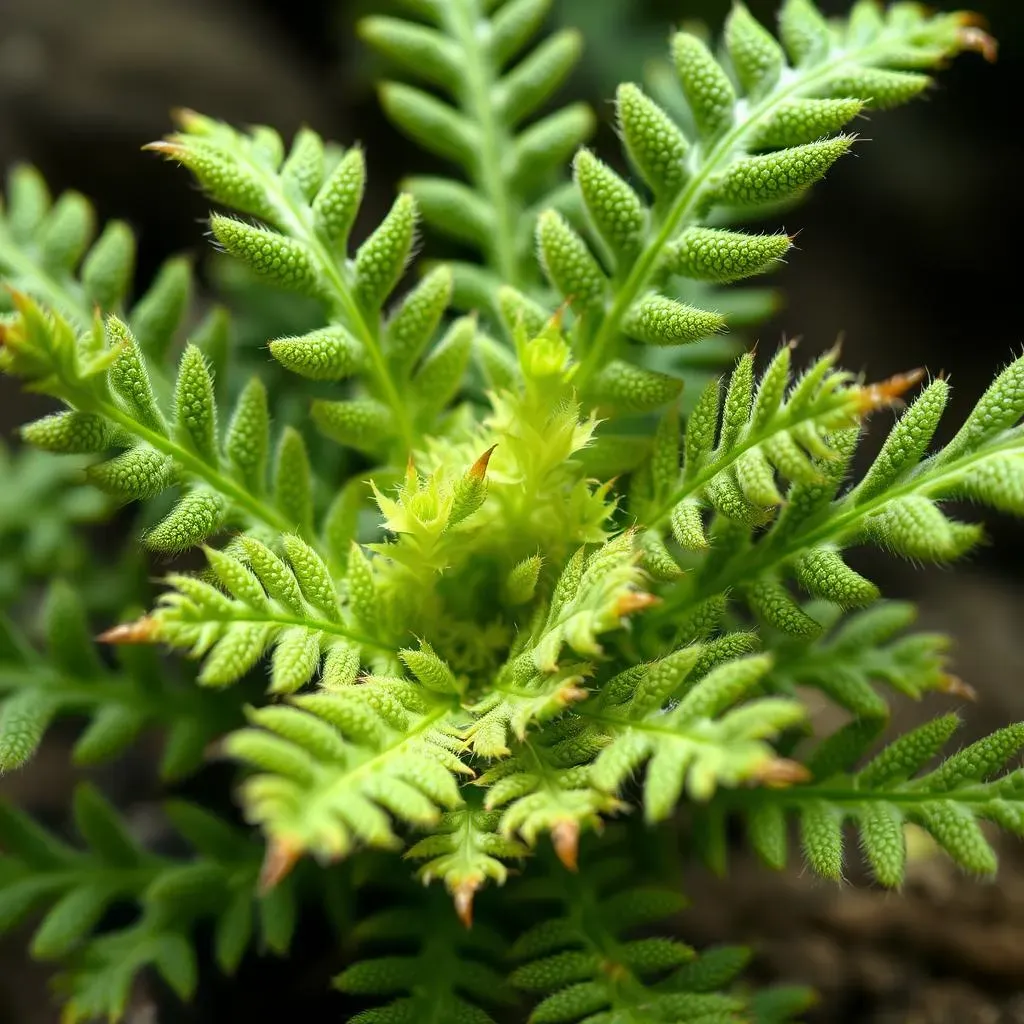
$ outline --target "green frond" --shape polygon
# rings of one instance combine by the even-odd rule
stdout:
[[[12,451],[0,442],[0,606],[6,607],[35,579],[49,579],[83,573],[88,563],[86,546],[77,526],[105,520],[112,512],[111,501],[93,489],[75,487],[89,459],[77,455],[56,459],[44,452],[27,448]],[[102,593],[113,598],[103,606],[110,610],[124,597],[125,587],[116,585],[119,573]],[[78,424],[47,423],[44,419],[42,430],[56,429],[64,437],[78,434]],[[95,424],[87,420],[85,427],[87,434],[92,435]]]
[[[384,308],[404,273],[411,255],[419,214],[416,196],[403,192],[382,221],[347,259],[349,234],[362,201],[365,184],[365,161],[358,147],[340,154],[325,147],[321,139],[308,129],[298,133],[287,156],[280,141],[268,148],[266,128],[244,133],[191,111],[180,115],[181,131],[150,147],[191,170],[212,199],[240,213],[257,217],[259,224],[215,213],[210,220],[213,236],[220,245],[254,272],[280,287],[317,297],[326,309],[327,325],[306,335],[271,339],[270,353],[289,370],[318,381],[357,377],[365,393],[348,405],[383,409],[369,431],[343,420],[340,402],[314,416],[327,433],[348,445],[406,456],[460,386],[464,363],[447,369],[452,379],[439,398],[425,379],[420,387],[415,371],[422,355],[439,357],[445,342],[433,353],[427,352],[452,291],[447,271],[432,279],[428,294],[412,293],[389,322]]]
[[[10,622],[3,625],[8,641],[0,650],[0,773],[20,767],[33,756],[52,720],[67,715],[88,715],[89,722],[72,749],[74,763],[87,766],[111,760],[133,744],[143,730],[161,725],[167,732],[160,772],[165,779],[176,780],[199,767],[206,747],[221,732],[239,720],[234,702],[209,698],[169,673],[152,651],[120,647],[117,667],[109,668],[100,659],[89,632],[81,598],[65,583],[54,583],[48,592],[45,609],[47,647],[42,653],[36,651]]]
[[[570,29],[554,34],[523,56],[523,52],[544,22],[551,0],[514,0],[492,13],[481,0],[456,0],[416,12],[428,23],[385,16],[366,17],[359,25],[363,39],[403,72],[431,89],[388,81],[379,90],[385,114],[416,143],[458,166],[469,184],[446,177],[411,176],[403,185],[417,199],[425,222],[432,230],[461,239],[480,251],[486,267],[491,309],[499,284],[536,291],[539,284],[532,256],[533,222],[558,185],[562,164],[593,129],[593,116],[582,104],[535,116],[557,90],[578,59],[581,46],[578,34]]]
[[[742,215],[765,212],[798,199],[848,150],[855,137],[840,132],[864,107],[892,107],[911,100],[932,82],[927,72],[962,50],[976,47],[960,14],[894,16],[870,30],[829,27],[811,2],[789,0],[780,13],[781,44],[740,4],[735,5],[723,32],[727,64],[702,39],[687,31],[675,33],[671,45],[678,101],[669,109],[630,82],[619,87],[616,99],[618,128],[630,164],[650,191],[650,199],[634,190],[630,183],[582,152],[575,165],[581,200],[596,231],[596,251],[583,238],[575,243],[574,264],[592,266],[584,302],[579,275],[551,272],[552,259],[545,253],[550,279],[563,298],[586,312],[576,342],[582,365],[577,384],[589,400],[600,402],[604,369],[630,351],[625,340],[676,345],[708,336],[731,322],[718,306],[727,292],[703,289],[712,306],[693,303],[702,290],[692,283],[738,281],[772,268],[791,248],[787,235],[759,236],[721,228]],[[644,368],[652,361],[641,351],[636,361]]]
[[[279,554],[253,537],[243,537],[231,551],[205,550],[216,585],[197,577],[174,574],[167,579],[172,589],[162,594],[156,611],[127,629],[123,639],[129,642],[165,643],[204,659],[197,679],[201,686],[226,687],[244,677],[266,654],[273,653],[269,685],[271,693],[292,693],[308,684],[336,648],[345,652],[366,650],[367,656],[395,650],[366,632],[367,616],[362,614],[349,576],[349,602],[344,609],[333,577],[316,551],[295,535],[285,535]]]
[[[787,642],[774,645],[775,661],[769,681],[772,689],[784,693],[795,693],[798,686],[815,688],[860,718],[886,718],[889,708],[876,688],[880,683],[917,701],[930,692],[941,692],[970,697],[972,690],[948,671],[949,639],[941,634],[916,632],[902,635],[916,618],[916,608],[908,603],[886,601],[842,619],[834,612],[826,617],[837,619],[836,624],[828,636],[811,642]],[[816,614],[824,619],[823,610],[816,609]]]
[[[690,678],[700,658],[700,647],[690,647],[646,667],[628,700],[612,701],[618,694],[611,692],[606,706],[582,707],[579,713],[607,736],[606,745],[595,761],[589,777],[594,787],[614,795],[642,765],[647,764],[643,798],[646,819],[652,823],[670,816],[684,789],[693,801],[707,801],[719,786],[733,787],[745,782],[784,780],[792,767],[779,759],[767,740],[802,721],[807,713],[798,701],[767,697],[741,702],[771,671],[772,659],[762,654],[723,662],[702,677]]]
[[[670,936],[651,932],[665,930],[668,921],[685,909],[686,901],[676,888],[637,885],[629,875],[625,863],[606,859],[586,862],[579,875],[550,874],[533,885],[530,902],[546,909],[542,919],[521,933],[511,947],[511,955],[518,965],[510,976],[511,984],[538,1000],[528,1020],[533,1024],[583,1021],[604,1024],[646,1024],[653,1021],[788,1021],[808,1007],[811,998],[807,990],[765,990],[748,998],[728,991],[749,959],[748,951],[734,947],[713,948],[701,954]],[[767,1012],[775,1006],[775,1017]]]
[[[0,368],[26,379],[31,387],[62,400],[72,411],[29,424],[24,430],[26,439],[52,452],[83,451],[108,456],[119,448],[121,452],[89,466],[87,476],[96,487],[122,500],[151,498],[173,485],[181,488],[178,503],[146,538],[151,548],[175,552],[199,544],[224,527],[267,527],[275,531],[310,528],[308,522],[295,521],[289,495],[266,496],[266,460],[270,442],[266,397],[262,385],[255,381],[241,393],[228,425],[222,450],[213,380],[204,356],[194,345],[185,349],[178,372],[173,408],[167,409],[158,394],[157,377],[138,340],[124,322],[113,316],[81,335],[58,313],[49,314],[26,296],[17,296],[18,318],[4,328]]]
[[[491,1012],[499,1014],[517,1002],[506,981],[503,960],[507,945],[498,931],[477,923],[471,931],[464,927],[455,914],[428,891],[427,895],[407,893],[403,905],[382,910],[358,922],[353,932],[361,957],[334,978],[334,986],[352,997],[375,1002],[393,997],[390,1002],[355,1014],[350,1020],[359,1024],[399,1024],[416,1021],[447,1020],[457,1024],[495,1024]],[[403,952],[396,954],[393,946],[400,943]]]
[[[440,878],[453,899],[458,916],[467,926],[471,925],[473,901],[476,892],[489,880],[503,886],[509,873],[504,861],[519,861],[527,855],[528,849],[515,839],[499,833],[500,813],[464,807],[444,814],[432,834],[413,845],[405,854],[406,858],[424,862],[416,874],[425,884]]]
[[[529,847],[534,847],[542,833],[550,833],[558,857],[570,868],[576,865],[580,833],[601,827],[602,817],[625,808],[618,800],[594,787],[589,780],[589,763],[604,743],[603,738],[586,723],[574,717],[567,717],[549,727],[514,744],[510,752],[474,780],[474,784],[485,789],[484,805],[487,810],[501,809],[497,832],[504,837],[520,836]]]
[[[782,510],[770,525],[767,507],[756,504],[752,486],[774,482],[751,466],[740,472],[745,432],[741,425],[750,413],[749,387],[731,414],[727,397],[720,436],[727,438],[726,459],[736,462],[733,477],[720,474],[713,479],[729,483],[707,497],[722,517],[735,522],[730,550],[719,549],[683,581],[651,618],[678,614],[737,586],[749,594],[751,582],[777,585],[788,576],[809,593],[845,607],[864,605],[878,596],[875,586],[847,566],[841,556],[846,548],[869,542],[913,561],[951,561],[972,548],[982,537],[981,527],[953,520],[942,510],[942,501],[966,498],[1019,516],[1024,510],[1017,498],[1024,439],[1020,422],[1024,414],[1024,358],[1011,363],[984,394],[955,438],[942,450],[927,456],[928,445],[945,403],[946,385],[942,380],[929,385],[898,420],[862,483],[843,490],[847,470],[859,436],[852,424],[868,411],[890,402],[916,381],[915,374],[874,385],[850,387],[842,384],[845,375],[823,372],[832,357],[827,357],[798,382],[783,408],[813,410],[818,392],[837,407],[828,430],[806,425],[793,431],[794,444],[765,444],[766,450],[782,454],[786,474],[792,474]],[[691,419],[693,444],[688,446],[681,486],[672,497],[689,497],[697,483],[687,483],[689,452],[699,453],[694,481],[703,481],[716,467],[714,450],[708,454],[708,425],[718,415],[713,406],[699,407]],[[757,423],[762,383],[751,422]],[[667,501],[660,506],[659,515],[670,515]],[[774,627],[786,629],[784,624],[765,616]]]
[[[844,861],[844,828],[848,823],[857,829],[863,854],[878,882],[893,888],[903,883],[907,858],[905,828],[909,823],[923,828],[960,867],[975,875],[992,875],[996,869],[996,855],[980,824],[986,820],[1018,836],[1024,827],[1021,809],[1021,773],[1016,768],[999,775],[1005,764],[1024,747],[1024,726],[1009,726],[959,751],[932,769],[924,770],[947,742],[959,723],[956,717],[948,714],[896,739],[856,771],[852,766],[863,757],[877,735],[863,729],[860,736],[844,735],[843,757],[835,757],[836,746],[824,757],[812,754],[810,762],[820,772],[813,782],[765,792],[754,803],[738,793],[722,794],[722,804],[748,819],[748,835],[764,862],[779,868],[786,864],[787,816],[798,820],[803,851],[808,864],[820,875],[838,880],[842,876]]]
[[[354,685],[293,697],[290,705],[275,705],[248,712],[253,727],[232,733],[223,742],[225,753],[255,770],[244,785],[241,796],[247,819],[261,826],[271,844],[266,878],[270,884],[286,873],[297,858],[308,852],[325,862],[345,857],[359,844],[390,849],[403,845],[391,821],[431,829],[439,824],[442,812],[462,806],[458,776],[472,773],[458,759],[452,707],[418,683],[391,677],[367,676]]]
[[[241,833],[195,805],[180,803],[167,804],[166,813],[178,834],[196,851],[191,859],[171,860],[140,848],[111,805],[89,784],[76,789],[74,804],[76,827],[85,844],[84,849],[69,847],[10,805],[0,805],[0,842],[5,852],[0,861],[5,868],[0,893],[3,930],[8,930],[29,914],[47,908],[33,935],[30,952],[37,960],[71,959],[71,966],[57,978],[57,986],[66,1000],[64,1014],[69,1021],[86,1021],[101,1017],[115,1019],[123,1015],[136,974],[152,967],[181,999],[188,999],[195,991],[197,966],[190,931],[201,920],[213,920],[218,965],[226,972],[233,972],[253,939],[254,919],[260,919],[260,943],[283,953],[289,937],[275,936],[266,928],[270,917],[266,902],[255,895],[261,851]],[[109,908],[127,901],[139,906],[137,921],[119,929],[94,933]],[[295,896],[287,885],[273,899],[281,905],[292,903]]]

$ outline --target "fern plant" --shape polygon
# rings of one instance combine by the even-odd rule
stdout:
[[[753,991],[737,979],[749,954],[733,947],[697,953],[677,938],[684,902],[670,866],[683,834],[716,871],[728,867],[727,823],[738,819],[768,866],[784,867],[794,820],[809,867],[830,879],[842,876],[844,825],[853,823],[878,883],[898,887],[906,871],[905,825],[921,826],[970,873],[993,874],[996,857],[981,820],[1024,836],[1019,726],[1011,726],[935,764],[959,720],[948,714],[885,744],[888,695],[972,694],[950,671],[946,638],[912,630],[914,612],[855,569],[857,547],[870,543],[911,561],[952,562],[980,542],[983,529],[946,511],[952,499],[1024,516],[1024,358],[1001,370],[949,444],[932,448],[950,385],[916,371],[874,384],[841,369],[835,349],[803,366],[785,345],[761,369],[749,353],[719,378],[713,339],[757,313],[740,282],[773,269],[793,248],[789,235],[737,231],[736,222],[789,209],[856,140],[842,130],[865,111],[903,104],[930,87],[929,73],[962,50],[995,51],[970,16],[858,0],[847,19],[827,21],[809,0],[783,0],[778,39],[737,2],[716,50],[688,31],[672,36],[673,80],[620,86],[614,111],[627,160],[617,168],[581,148],[594,117],[577,105],[539,114],[571,67],[581,44],[566,31],[521,54],[545,20],[546,0],[405,0],[409,18],[370,17],[363,37],[427,87],[385,84],[383,106],[405,132],[456,166],[459,179],[412,177],[382,222],[357,244],[350,237],[365,187],[365,156],[303,129],[289,146],[268,126],[242,131],[186,110],[178,131],[148,148],[187,168],[218,207],[209,223],[216,246],[301,304],[268,322],[320,322],[306,332],[265,338],[271,358],[308,387],[308,405],[229,368],[233,336],[256,331],[265,297],[244,286],[197,322],[190,266],[176,258],[134,302],[132,233],[117,222],[95,235],[92,207],[74,192],[52,201],[35,172],[15,170],[0,221],[0,267],[11,296],[0,326],[0,368],[59,406],[20,432],[48,467],[85,467],[86,503],[58,491],[60,537],[91,509],[139,502],[132,532],[167,572],[157,598],[133,582],[117,608],[77,580],[51,586],[39,641],[27,601],[12,603],[0,653],[0,767],[22,766],[58,715],[88,717],[72,755],[80,765],[116,757],[153,727],[166,736],[160,775],[171,786],[214,758],[231,763],[244,827],[219,819],[220,783],[198,777],[211,809],[174,801],[166,816],[195,856],[145,850],[94,788],[74,799],[81,852],[10,807],[0,812],[0,925],[7,928],[49,902],[31,951],[65,962],[56,982],[69,1021],[122,1016],[135,972],[152,968],[185,1000],[197,987],[197,925],[213,921],[215,964],[230,974],[252,944],[280,955],[317,905],[335,908],[338,1007],[354,1021],[710,1022],[795,1020],[811,1003],[799,986]],[[420,222],[469,243],[479,262],[434,263],[398,298]],[[851,484],[850,465],[872,412],[904,408],[866,474]],[[816,689],[850,716],[832,734],[812,736],[807,693]],[[94,619],[116,657],[98,656],[84,625]],[[400,856],[427,887],[426,893],[395,878]],[[185,673],[151,646],[183,654],[197,669]],[[110,910],[134,905],[135,923],[118,928]],[[679,832],[680,806],[692,809],[693,832]]]

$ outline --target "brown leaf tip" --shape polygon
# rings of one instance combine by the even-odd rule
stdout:
[[[148,151],[157,152],[170,158],[179,159],[186,151],[186,147],[178,143],[173,142],[169,140],[161,140],[148,143],[141,147],[143,151]]]
[[[456,912],[459,919],[465,928],[470,929],[473,923],[473,909],[474,897],[480,886],[479,880],[467,879],[454,884],[451,891]]]
[[[578,853],[580,833],[580,826],[578,821],[571,819],[565,819],[555,824],[551,831],[551,837],[555,852],[562,864],[569,870],[574,872],[578,871]]]
[[[923,380],[926,375],[926,371],[922,367],[908,372],[895,375],[884,381],[868,385],[860,389],[859,396],[859,407],[861,412],[868,412],[894,404],[899,401],[904,394]]]
[[[474,463],[468,472],[468,476],[475,480],[482,481],[485,479],[490,459],[498,444],[495,444],[485,451]]]
[[[660,603],[660,599],[655,595],[642,591],[628,591],[617,599],[615,610],[617,616],[624,617],[647,609],[656,604]]]
[[[260,894],[266,894],[278,885],[291,872],[301,855],[301,849],[292,843],[279,839],[272,839],[268,844],[260,873],[258,886]]]
[[[564,707],[576,702],[585,700],[589,695],[587,690],[573,683],[570,683],[556,692],[556,700],[559,705]]]
[[[801,763],[785,758],[770,758],[760,765],[752,779],[768,788],[784,788],[794,784],[811,781],[812,776],[807,767]]]
[[[962,12],[960,16],[960,28],[956,35],[958,43],[963,50],[977,52],[989,63],[994,63],[998,57],[998,41],[984,30],[985,20],[979,15],[969,12]]]
[[[117,644],[145,644],[152,643],[157,639],[158,629],[158,622],[150,616],[145,616],[135,621],[117,625],[105,631],[97,636],[97,641],[102,643]]]
[[[977,701],[978,696],[975,688],[957,676],[948,673],[943,675],[942,679],[938,687],[939,691],[973,703]]]

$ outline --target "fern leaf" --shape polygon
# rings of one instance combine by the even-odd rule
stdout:
[[[99,660],[88,630],[81,599],[64,583],[55,583],[48,593],[46,611],[48,649],[39,654],[22,639],[0,662],[0,764],[4,772],[19,767],[32,757],[52,720],[63,715],[88,715],[90,722],[73,747],[72,756],[77,765],[94,765],[116,757],[132,744],[143,729],[157,724],[174,730],[166,743],[160,771],[166,779],[177,779],[198,767],[204,747],[223,729],[237,719],[232,701],[202,699],[192,688],[175,680],[149,651],[121,648],[118,667],[110,669]]]
[[[491,14],[480,0],[454,0],[426,14],[427,24],[393,17],[373,16],[359,23],[362,38],[408,75],[437,91],[391,82],[381,86],[381,101],[387,116],[418,143],[459,166],[470,185],[440,177],[412,177],[404,185],[418,201],[428,227],[463,239],[481,251],[489,272],[492,301],[499,283],[536,291],[536,273],[532,259],[532,226],[537,206],[545,203],[556,183],[560,163],[593,129],[593,116],[582,107],[565,108],[528,123],[556,91],[579,57],[580,41],[576,33],[567,29],[548,38],[523,57],[522,52],[541,25],[550,3],[546,0],[516,0]],[[557,146],[543,145],[541,139],[557,140]]]

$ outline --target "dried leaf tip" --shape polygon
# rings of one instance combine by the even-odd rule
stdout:
[[[495,444],[487,450],[474,462],[467,475],[473,479],[480,481],[485,479],[490,459],[498,444]]]
[[[578,852],[580,833],[580,825],[576,820],[566,819],[555,824],[551,831],[551,837],[555,852],[562,864],[569,870],[574,872],[578,871]]]
[[[297,862],[301,854],[301,850],[293,844],[284,840],[275,839],[270,841],[267,847],[260,873],[258,887],[260,894],[264,895],[269,892],[288,876]]]
[[[171,158],[178,158],[186,152],[186,147],[178,143],[168,140],[159,140],[145,144],[141,147],[143,151],[150,151],[160,153]]]
[[[973,703],[977,701],[977,692],[974,687],[967,683],[959,677],[949,673],[945,673],[937,689],[941,692],[954,696]]]
[[[909,372],[895,375],[886,380],[862,387],[859,391],[858,400],[859,411],[865,413],[894,404],[908,391],[922,381],[927,373],[922,367]]]
[[[998,41],[985,30],[986,20],[981,16],[972,12],[960,12],[958,19],[961,27],[957,33],[957,41],[963,50],[980,53],[988,63],[994,63],[998,57]]]
[[[661,602],[659,598],[655,595],[642,591],[629,591],[618,598],[615,608],[616,616],[624,617],[646,609]]]
[[[475,895],[480,886],[480,881],[476,879],[466,879],[458,882],[452,887],[451,892],[457,916],[465,928],[470,929],[473,923],[473,906]]]
[[[801,763],[785,758],[770,758],[763,763],[752,777],[753,781],[770,788],[785,788],[794,784],[811,781],[812,776],[807,767]]]
[[[157,638],[158,624],[151,616],[145,616],[135,621],[117,625],[105,631],[97,636],[97,641],[103,643],[126,645],[131,644],[146,644],[154,642]]]

